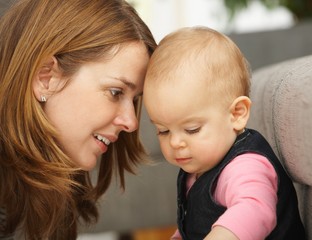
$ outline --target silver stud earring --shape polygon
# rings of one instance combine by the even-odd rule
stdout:
[[[42,95],[41,98],[41,102],[46,102],[47,101],[46,97]]]

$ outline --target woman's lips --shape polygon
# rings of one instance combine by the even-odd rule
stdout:
[[[108,147],[108,146],[101,141],[96,138],[94,138],[102,153],[105,153],[107,151]]]

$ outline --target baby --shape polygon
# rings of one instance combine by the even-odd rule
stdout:
[[[237,46],[226,36],[214,30],[203,27],[193,28],[184,28],[170,34],[163,39],[154,53],[148,67],[144,88],[144,103],[151,120],[156,127],[162,153],[168,162],[179,167],[180,171],[177,179],[178,193],[177,199],[178,209],[177,223],[179,227],[171,239],[224,239],[228,240],[299,239],[305,239],[304,229],[299,214],[296,192],[290,179],[266,140],[257,131],[246,128],[252,103],[249,97],[250,83],[250,73],[247,62]]]

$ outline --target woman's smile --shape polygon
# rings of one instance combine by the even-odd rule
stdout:
[[[110,141],[106,138],[105,137],[98,134],[94,134],[94,138],[97,144],[101,150],[101,154],[105,153],[107,151],[108,147],[108,146],[110,143]]]

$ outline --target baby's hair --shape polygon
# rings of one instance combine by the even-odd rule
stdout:
[[[222,95],[224,99],[231,101],[239,96],[249,96],[250,86],[250,72],[249,65],[242,53],[233,41],[223,34],[207,27],[186,27],[178,30],[168,35],[160,41],[159,45],[153,55],[150,62],[147,73],[146,81],[159,81],[168,80],[176,77],[176,73],[182,74],[186,71],[193,71],[200,72],[203,80],[207,82],[209,88],[215,92]],[[193,82],[196,79],[188,79]]]

